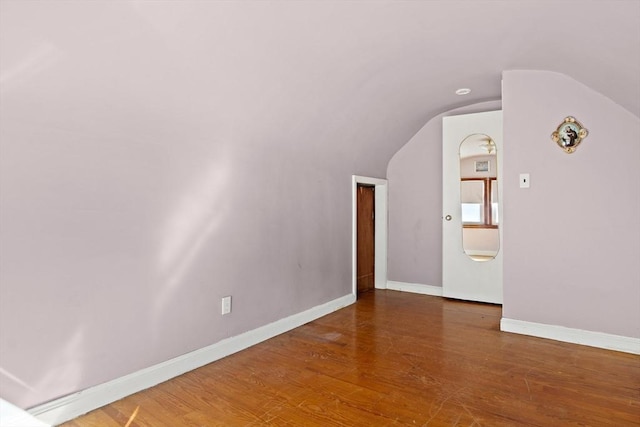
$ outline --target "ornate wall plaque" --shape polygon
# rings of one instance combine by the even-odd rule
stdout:
[[[567,153],[573,153],[582,141],[588,134],[588,132],[574,117],[568,116],[564,120],[552,134],[552,139]]]

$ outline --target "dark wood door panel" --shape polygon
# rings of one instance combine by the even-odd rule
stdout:
[[[357,198],[357,293],[369,291],[374,289],[375,245],[375,220],[374,216],[375,210],[375,186],[357,186]]]

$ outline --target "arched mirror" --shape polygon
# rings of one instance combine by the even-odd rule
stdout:
[[[497,147],[492,138],[484,134],[473,134],[466,137],[462,142],[459,149],[460,171],[460,188],[462,220],[462,243],[465,254],[475,261],[489,261],[495,258],[500,248],[499,222],[498,211]]]

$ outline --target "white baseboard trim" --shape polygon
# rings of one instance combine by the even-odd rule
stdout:
[[[435,296],[442,296],[442,287],[434,286],[430,285],[418,284],[404,282],[392,281],[387,281],[387,289],[421,294]]]
[[[29,409],[29,413],[45,423],[56,425],[70,420],[120,399],[205,365],[242,350],[288,331],[354,303],[356,299],[355,294],[349,294],[313,308],[230,338],[225,339],[217,343],[136,372]]]
[[[640,339],[598,332],[589,331],[565,327],[511,319],[502,317],[500,325],[501,331],[514,333],[578,344],[594,347],[618,351],[635,354],[640,354]]]
[[[5,427],[51,427],[51,426],[37,419],[27,412],[0,398],[0,426]]]

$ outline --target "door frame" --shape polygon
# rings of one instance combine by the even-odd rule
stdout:
[[[387,289],[387,246],[388,242],[387,238],[388,230],[387,212],[388,196],[388,181],[384,179],[352,175],[352,293],[357,296],[357,188],[358,184],[369,185],[375,186],[375,218],[374,223],[375,233],[374,248],[375,252],[374,269],[374,287],[377,289]]]

